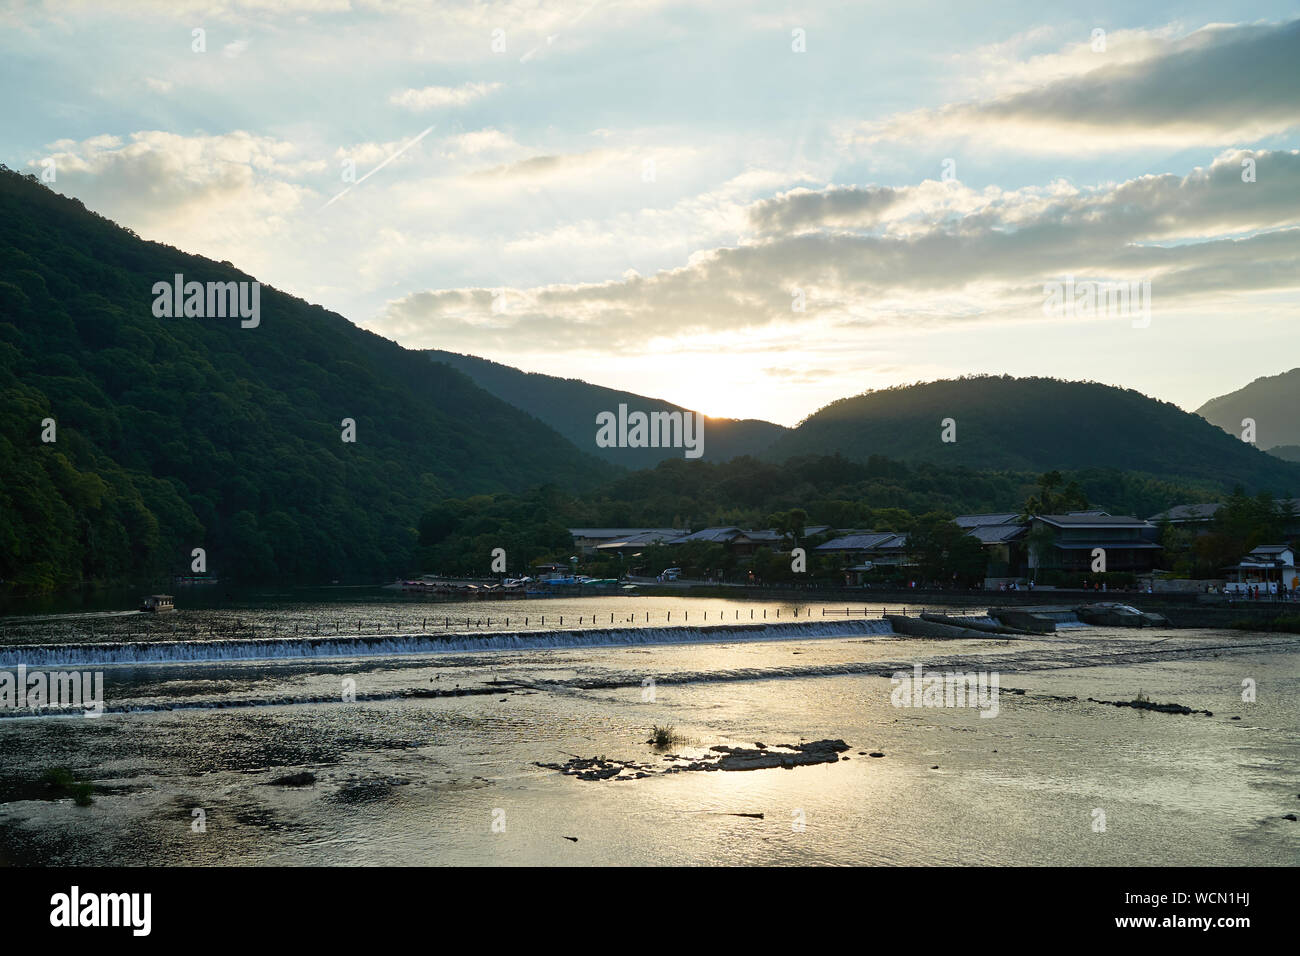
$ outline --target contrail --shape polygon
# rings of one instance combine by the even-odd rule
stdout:
[[[596,0],[568,23],[568,28],[572,28],[589,14],[593,9],[601,4],[604,0]],[[542,49],[542,44],[539,44],[527,52],[520,58],[519,62],[525,63],[532,59],[538,51]],[[559,38],[560,34],[546,36],[545,46],[550,46],[555,40]]]
[[[413,145],[421,140],[435,128],[436,124],[427,128],[375,167],[324,204],[321,209],[327,208],[350,191],[390,163]]]

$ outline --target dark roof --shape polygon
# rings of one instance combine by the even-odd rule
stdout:
[[[901,548],[906,546],[907,535],[890,532],[874,532],[872,533],[848,535],[833,539],[819,546],[814,550],[823,551],[864,551]]]
[[[700,530],[683,538],[682,541],[702,541],[727,543],[742,535],[742,531],[736,527],[713,527]]]
[[[616,540],[605,542],[597,545],[597,550],[616,550],[628,547],[636,547],[661,543],[668,544],[675,544],[684,539],[684,534],[680,532],[664,531],[646,531]]]
[[[1193,504],[1176,506],[1151,517],[1149,521],[1156,522],[1167,519],[1172,522],[1187,521],[1199,521],[1211,519],[1223,505],[1222,503],[1211,503],[1209,504]],[[1276,505],[1283,506],[1289,502],[1295,510],[1300,511],[1300,498],[1280,498],[1275,500]]]
[[[1292,550],[1288,545],[1262,545],[1253,549],[1252,554],[1279,554],[1285,551]]]
[[[1087,514],[1065,514],[1063,515],[1034,515],[1035,519],[1060,527],[1108,528],[1123,527],[1147,527],[1149,523],[1133,516],[1118,516]]]
[[[1222,503],[1213,503],[1209,504],[1197,504],[1176,506],[1151,517],[1149,521],[1156,522],[1167,520],[1173,522],[1187,521],[1208,520],[1222,507]]]
[[[1126,541],[1119,543],[1103,541],[1072,543],[1057,543],[1053,546],[1060,550],[1090,550],[1100,547],[1108,551],[1141,550],[1156,550],[1161,549],[1161,545],[1152,542],[1132,541]]]
[[[572,536],[595,539],[606,539],[625,538],[646,532],[656,532],[668,535],[680,535],[688,532],[673,529],[637,527],[639,528],[571,528],[567,529]]]
[[[959,515],[952,520],[958,527],[971,528],[983,526],[997,526],[1015,523],[1019,517],[1019,513],[991,513],[983,514]]]
[[[988,525],[975,527],[967,532],[968,536],[975,537],[983,544],[1001,543],[1015,539],[1027,533],[1027,526],[1019,524],[1009,524],[1005,525]]]

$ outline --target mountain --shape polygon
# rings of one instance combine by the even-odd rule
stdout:
[[[1197,414],[1240,439],[1243,431],[1242,419],[1253,419],[1256,427],[1255,442],[1261,449],[1270,450],[1279,445],[1300,445],[1300,367],[1272,376],[1262,377],[1233,392],[1210,400],[1197,410]]]
[[[0,167],[0,583],[24,593],[190,572],[193,548],[205,548],[208,571],[224,579],[321,578],[395,573],[409,567],[420,512],[431,497],[522,490],[551,481],[578,490],[618,473],[535,419],[483,390],[461,373],[353,325],[341,316],[262,285],[256,325],[252,318],[252,278],[233,267],[147,241],[15,172]],[[176,273],[196,282],[245,282],[250,318],[162,318],[155,283],[171,283]],[[343,419],[355,420],[355,442],[344,442]]]
[[[1300,463],[1300,445],[1276,445],[1266,450],[1269,454],[1287,461]]]
[[[602,448],[595,445],[597,414],[604,411],[617,413],[620,404],[627,404],[628,410],[682,412],[688,409],[665,401],[570,379],[528,372],[473,356],[430,349],[427,354],[432,361],[446,364],[467,374],[475,383],[508,403],[537,417],[580,448],[613,463],[633,469],[652,467],[663,460],[683,457],[683,450],[658,448]],[[704,424],[703,460],[719,462],[740,456],[761,454],[789,429],[763,420],[708,417]]]
[[[1003,376],[978,376],[879,390],[834,402],[814,414],[774,444],[767,454],[772,459],[839,452],[851,459],[864,460],[873,455],[986,469],[1032,470],[1110,468],[1214,484],[1227,490],[1239,482],[1247,489],[1289,494],[1300,492],[1300,466],[1274,458],[1171,404],[1149,398],[1136,391],[1093,383]],[[943,419],[955,420],[955,442],[942,442]]]

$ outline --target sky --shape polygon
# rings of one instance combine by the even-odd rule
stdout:
[[[1187,408],[1300,364],[1300,13],[1297,3],[790,3],[580,0],[428,3],[403,0],[142,0],[120,3],[0,2],[0,159],[145,237],[236,265],[265,283],[326,307],[409,348],[441,348],[670,400],[712,414],[794,424],[831,400],[881,387],[972,374],[1044,375],[1127,386]]]

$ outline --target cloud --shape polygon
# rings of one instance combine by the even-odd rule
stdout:
[[[1053,226],[1087,227],[1083,232],[1090,240],[1123,241],[1195,237],[1257,230],[1300,221],[1300,151],[1232,150],[1220,154],[1208,167],[1197,168],[1185,176],[1166,174],[1141,176],[1120,184],[1081,189],[1064,182],[1015,190],[988,189],[978,192],[955,182],[925,181],[917,185],[898,187],[828,187],[822,190],[796,189],[754,204],[749,210],[750,224],[761,233],[790,233],[811,230],[871,230],[901,234],[931,231],[938,220],[951,220],[961,232],[994,229],[1043,229]],[[1249,166],[1257,182],[1245,182]]]
[[[989,99],[961,102],[899,115],[878,124],[860,127],[852,137],[862,143],[966,138],[1030,152],[1070,152],[1236,144],[1300,127],[1300,20],[1280,24],[1210,25],[1178,39],[1129,31],[1107,41],[1105,53],[1081,46],[1016,73],[1010,81],[1011,89]]]
[[[440,86],[431,86],[420,89],[408,89],[394,93],[389,98],[390,103],[412,111],[423,111],[433,109],[462,107],[502,88],[502,83],[489,83],[469,82],[456,87]]]
[[[807,334],[807,329],[929,327],[1013,317],[1042,320],[1043,285],[1069,276],[1116,281],[1151,281],[1160,308],[1194,307],[1248,293],[1300,288],[1300,151],[1229,152],[1184,176],[1148,176],[1084,190],[1062,184],[1016,191],[976,193],[933,183],[888,190],[834,187],[817,193],[798,191],[750,206],[750,219],[759,225],[799,227],[794,231],[697,252],[684,267],[599,283],[555,284],[519,290],[453,289],[415,293],[389,303],[382,326],[411,344],[487,349],[528,341],[552,351],[629,351],[706,335]],[[903,210],[915,217],[907,230],[880,229],[883,220]],[[1257,182],[1242,181],[1242,158],[1256,161]],[[945,194],[953,199],[945,214],[934,216],[932,206]]]
[[[155,129],[132,133],[129,137],[99,136],[80,141],[64,140],[50,144],[47,156],[54,159],[57,171],[56,189],[79,197],[89,206],[119,222],[128,223],[146,238],[157,238],[190,251],[235,261],[248,239],[274,234],[285,226],[287,217],[299,209],[312,192],[292,180],[328,168],[326,161],[304,156],[292,143],[240,131],[219,135],[183,136]]]
[[[568,174],[581,174],[608,164],[617,159],[627,160],[627,156],[608,150],[599,149],[578,153],[534,156],[515,162],[473,172],[471,177],[499,180],[507,179],[518,180],[530,180],[549,179]]]
[[[956,182],[943,183],[927,180],[917,186],[897,187],[865,186],[831,187],[821,190],[798,188],[752,205],[748,211],[750,226],[762,233],[789,233],[811,228],[864,228],[901,220],[915,214],[942,215],[973,211],[984,203],[980,195]],[[999,190],[992,188],[985,192],[985,197],[998,195]]]

